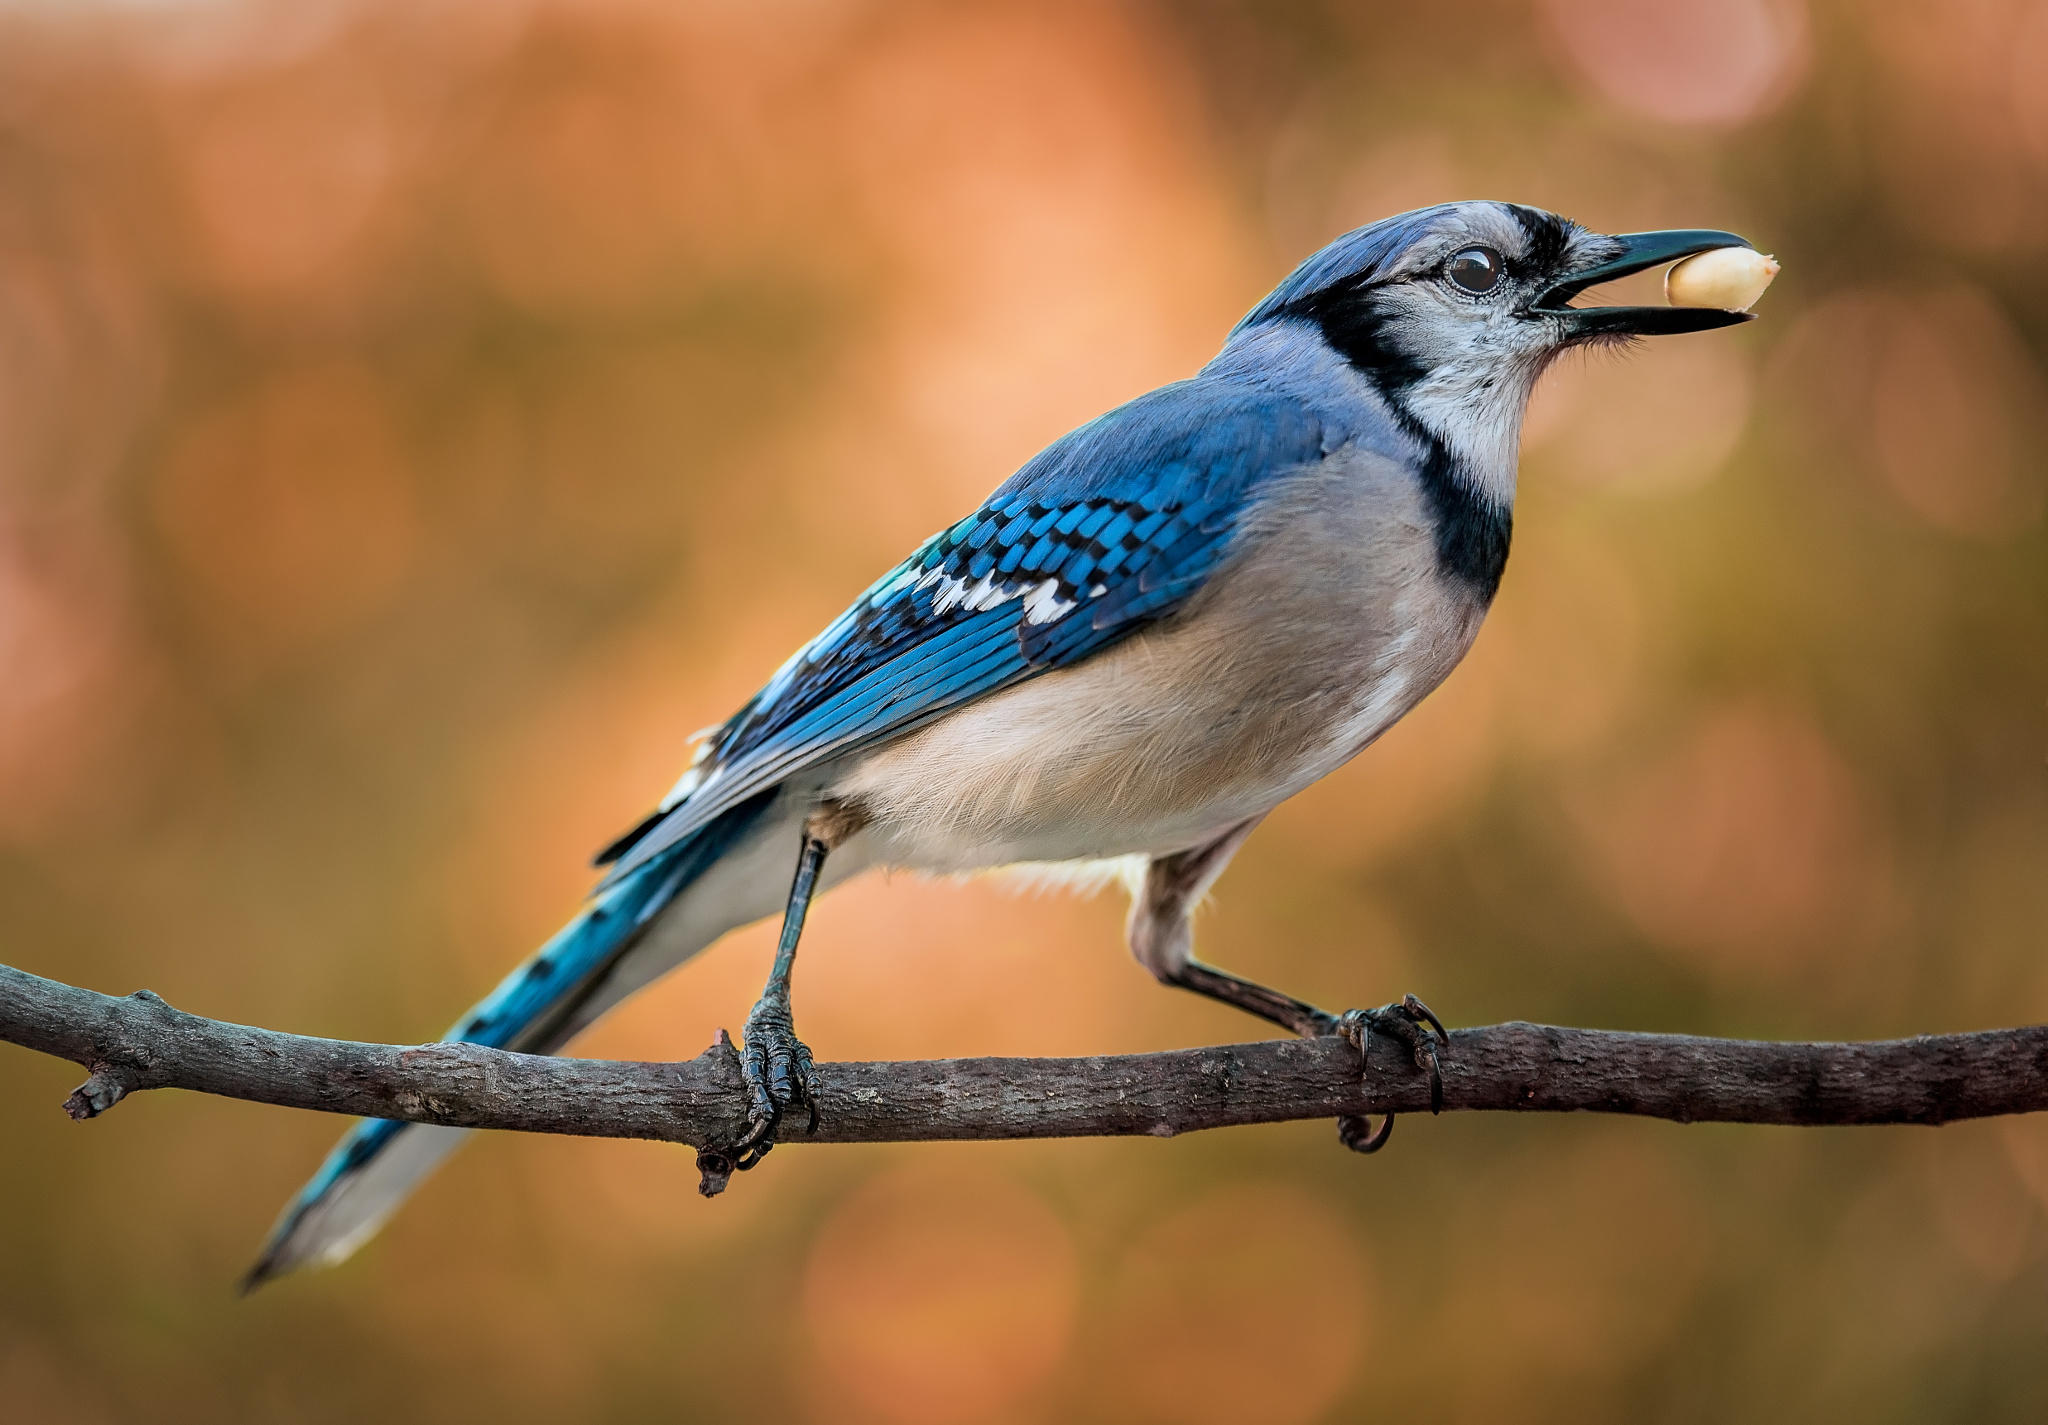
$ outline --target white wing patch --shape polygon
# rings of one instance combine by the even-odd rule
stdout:
[[[1024,617],[1027,624],[1038,625],[1057,619],[1076,607],[1076,599],[1062,596],[1059,580],[1051,577],[1027,582],[999,580],[993,573],[971,581],[957,577],[940,568],[925,574],[917,587],[938,589],[932,609],[935,615],[943,615],[956,608],[972,612],[983,611],[1020,598],[1024,601]]]

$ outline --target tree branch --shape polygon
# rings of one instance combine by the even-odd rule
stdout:
[[[92,1118],[135,1090],[172,1087],[284,1106],[466,1127],[671,1141],[714,1150],[739,1138],[745,1106],[736,1057],[725,1036],[698,1058],[674,1064],[571,1060],[444,1043],[407,1047],[315,1038],[225,1023],[181,1012],[148,991],[112,998],[0,965],[0,1039],[84,1065],[91,1077],[64,1105],[73,1118]],[[1598,1111],[1677,1120],[1819,1125],[1939,1122],[2048,1109],[2048,1026],[1854,1043],[1777,1043],[1552,1027],[1517,1022],[1453,1032],[1442,1062],[1445,1110]],[[1356,1052],[1339,1038],[1263,1042],[1138,1055],[825,1064],[817,1143],[1172,1134],[1231,1125],[1426,1110],[1430,1089],[1399,1045],[1380,1037],[1362,1079]]]

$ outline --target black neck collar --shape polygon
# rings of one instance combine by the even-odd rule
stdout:
[[[1311,294],[1288,307],[1285,314],[1309,322],[1338,354],[1380,393],[1399,424],[1423,451],[1417,473],[1433,524],[1439,569],[1473,588],[1484,603],[1491,603],[1502,577],[1511,539],[1512,509],[1484,491],[1463,458],[1412,412],[1406,393],[1429,373],[1413,355],[1387,339],[1387,325],[1360,290],[1342,285]]]

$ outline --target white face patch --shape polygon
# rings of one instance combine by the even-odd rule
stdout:
[[[1425,281],[1384,289],[1377,301],[1391,341],[1428,373],[1402,392],[1403,404],[1427,429],[1460,456],[1480,490],[1502,505],[1512,504],[1522,420],[1533,388],[1555,351],[1547,325],[1436,291]]]

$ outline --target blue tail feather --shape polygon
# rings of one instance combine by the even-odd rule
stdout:
[[[642,928],[750,830],[776,794],[772,790],[738,807],[615,883],[601,887],[584,909],[450,1028],[441,1040],[540,1053],[553,1052],[566,1037],[565,1028]],[[283,1213],[244,1284],[244,1291],[312,1259],[338,1260],[382,1223],[381,1212],[336,1234],[314,1241],[300,1240],[314,1213],[404,1135],[421,1129],[400,1120],[365,1119],[348,1131]]]

